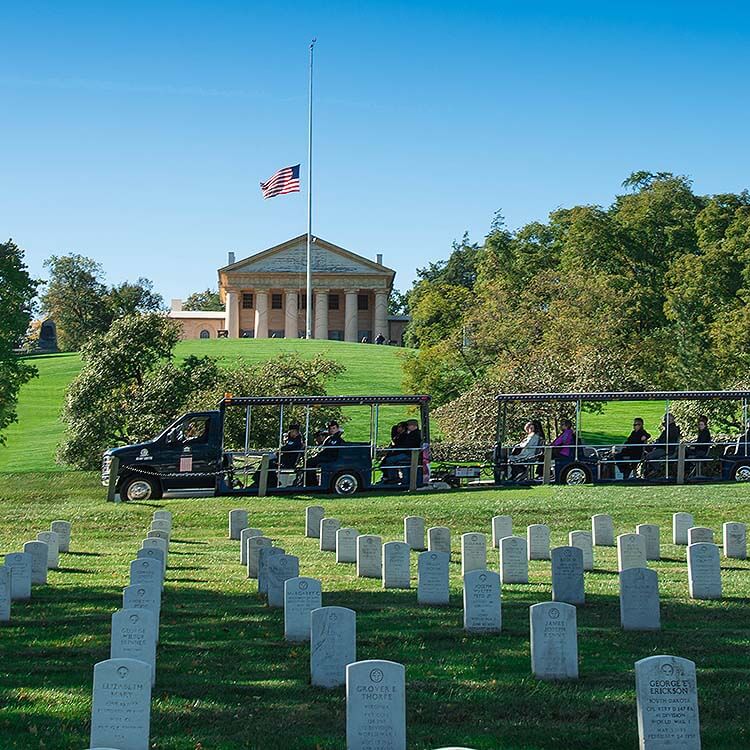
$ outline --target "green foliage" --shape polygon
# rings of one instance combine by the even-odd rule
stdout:
[[[0,244],[0,445],[5,443],[4,429],[17,420],[16,405],[20,387],[37,374],[36,369],[26,363],[15,354],[14,350],[29,328],[37,283],[29,276],[23,257],[23,251],[10,239],[5,243]]]
[[[153,291],[153,282],[148,279],[141,277],[135,282],[124,282],[110,288],[105,297],[105,304],[109,312],[110,319],[114,320],[125,315],[160,311],[164,308],[163,298],[157,293]]]
[[[190,294],[183,302],[183,309],[189,311],[220,311],[224,310],[224,306],[221,301],[218,291],[208,288],[202,291]]]
[[[388,300],[388,315],[409,315],[409,293],[403,293],[397,289],[393,289]]]

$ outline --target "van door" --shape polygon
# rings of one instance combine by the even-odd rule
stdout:
[[[193,489],[214,488],[216,480],[214,473],[220,469],[221,459],[219,420],[217,414],[194,413],[186,415],[164,436],[164,441],[158,461],[160,473],[173,476],[166,476],[162,481],[164,489]]]

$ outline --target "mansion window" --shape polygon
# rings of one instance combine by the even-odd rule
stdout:
[[[369,310],[369,296],[366,294],[358,294],[357,300],[358,304],[358,310]]]
[[[253,309],[253,293],[242,293],[242,309]]]
[[[298,294],[298,310],[306,310],[306,304],[307,298],[306,294]]]
[[[339,310],[339,294],[329,294],[328,299],[328,310]]]
[[[271,295],[271,309],[282,309],[282,294],[275,294],[275,293]]]

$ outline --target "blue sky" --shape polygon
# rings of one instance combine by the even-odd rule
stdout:
[[[451,241],[465,231],[481,240],[498,208],[513,229],[562,205],[610,202],[625,177],[635,169],[666,170],[691,176],[700,193],[738,191],[750,186],[749,124],[750,14],[747,3],[436,3],[74,2],[31,2],[0,5],[3,52],[0,67],[0,233],[26,249],[30,268],[41,277],[46,256],[74,251],[100,260],[112,282],[147,275],[167,300],[213,284],[229,249],[242,257],[306,231],[305,193],[263,201],[257,184],[283,165],[306,162],[308,42],[316,35],[315,234],[367,256],[382,252],[386,263],[397,270],[396,286],[407,288],[417,267],[449,254]]]

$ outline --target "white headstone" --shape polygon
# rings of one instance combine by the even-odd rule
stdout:
[[[404,542],[393,541],[383,544],[382,549],[382,588],[410,588],[410,546]]]
[[[158,644],[159,638],[160,610],[161,610],[161,593],[157,584],[153,583],[140,583],[142,584],[130,585],[123,589],[123,594],[122,609],[145,609],[151,612],[154,625],[155,635],[155,639]]]
[[[684,512],[673,513],[673,543],[676,545],[688,545],[688,529],[694,526],[694,520],[692,514]]]
[[[152,517],[155,519],[165,519],[172,523],[173,519],[173,515],[171,511],[165,510],[160,510],[154,511]]]
[[[463,578],[463,594],[464,628],[468,633],[497,633],[501,631],[501,599],[500,578],[497,573],[487,570],[474,570],[466,574]]]
[[[145,608],[119,609],[111,615],[111,640],[110,659],[125,658],[134,659],[147,663],[151,668],[151,685],[155,685],[156,667],[156,629],[152,612]]]
[[[32,558],[32,584],[47,584],[47,578],[48,545],[40,541],[31,541],[24,544],[23,552],[31,554]]]
[[[272,546],[272,539],[262,536],[253,536],[247,539],[247,577],[258,579],[259,554],[260,547],[268,547]]]
[[[247,565],[247,541],[253,537],[263,536],[262,530],[257,528],[243,528],[240,533],[240,564]]]
[[[723,546],[724,554],[725,558],[742,559],[747,559],[747,531],[746,524],[738,522],[728,522],[723,524]]]
[[[169,547],[170,537],[170,533],[160,530],[149,530],[147,533],[147,538],[152,539],[159,539],[164,540],[167,545],[167,551]]]
[[[592,539],[594,546],[615,546],[613,518],[607,514],[596,514],[591,517],[592,533]]]
[[[312,685],[327,688],[333,688],[344,685],[346,681],[346,666],[356,661],[356,613],[351,609],[335,606],[329,606],[313,610],[310,617],[310,668]]]
[[[692,527],[688,529],[688,545],[700,543],[714,543],[714,537],[712,529],[705,527]]]
[[[0,622],[6,622],[11,620],[12,584],[12,569],[3,564],[0,568]]]
[[[695,665],[693,661],[675,656],[660,655],[641,659],[635,663],[638,732],[640,750],[700,750],[701,746]]]
[[[417,560],[418,579],[417,598],[418,604],[425,605],[449,605],[449,567],[450,557],[448,553],[427,551],[420,554]]]
[[[508,515],[497,515],[492,518],[492,544],[493,548],[499,548],[500,540],[505,537],[512,536],[512,518]]]
[[[144,558],[138,558],[130,562],[130,585],[142,583],[153,583],[161,587],[163,571],[161,563],[157,560],[153,560]]]
[[[150,530],[159,531],[163,531],[168,534],[171,539],[172,528],[172,524],[170,520],[166,519],[153,519],[151,523]]]
[[[241,531],[249,526],[248,518],[248,511],[245,509],[234,509],[229,512],[229,538],[235,540],[239,540]]]
[[[461,535],[461,554],[462,576],[474,570],[483,570],[487,568],[486,538],[485,534],[477,532],[469,532]]]
[[[575,606],[560,602],[545,602],[530,606],[531,656],[532,673],[537,679],[548,680],[578,679],[578,656],[576,610]]]
[[[532,524],[527,527],[527,548],[529,560],[550,560],[550,530],[548,526],[544,524]]]
[[[267,594],[268,590],[268,565],[272,557],[286,554],[285,549],[273,546],[261,546],[258,550],[258,574],[257,578],[259,594]]]
[[[583,567],[584,571],[590,571],[594,570],[594,560],[592,536],[590,532],[582,530],[569,531],[569,546],[580,548],[583,556]]]
[[[21,553],[10,553],[5,555],[4,560],[4,565],[12,570],[11,595],[13,600],[28,600],[31,596],[32,570],[33,559],[31,554],[23,552]]]
[[[423,517],[417,516],[408,516],[404,518],[404,542],[409,545],[410,549],[418,551],[422,551],[426,549],[425,544],[425,521]]]
[[[335,552],[336,546],[336,533],[341,525],[339,519],[331,517],[321,519],[320,524],[320,538],[319,547],[320,551],[330,551]]]
[[[119,750],[149,750],[149,739],[151,687],[150,675],[151,668],[147,663],[132,659],[111,659],[97,663],[94,668],[90,742],[91,747],[113,747]]]
[[[383,660],[367,660],[349,664],[346,669],[346,724],[347,750],[406,750],[405,687],[405,667],[401,664]]]
[[[268,562],[267,573],[267,586],[268,606],[274,608],[284,608],[284,584],[289,579],[299,577],[299,557],[285,554],[271,557]]]
[[[48,531],[46,532],[41,532],[37,534],[37,540],[46,543],[48,548],[47,553],[48,551],[47,567],[50,569],[57,569],[59,566],[59,540],[58,535],[54,532]]]
[[[619,594],[621,627],[625,630],[660,630],[660,602],[658,584],[658,577],[656,571],[645,568],[629,568],[619,573]]]
[[[636,526],[636,533],[643,537],[645,544],[646,560],[660,560],[660,529],[658,525],[652,524],[640,524]]]
[[[382,564],[382,537],[375,535],[361,535],[357,537],[357,577],[381,578]]]
[[[645,539],[638,534],[632,533],[618,535],[617,540],[618,570],[620,572],[629,568],[636,568],[647,567]]]
[[[146,547],[137,551],[136,555],[136,559],[143,558],[157,561],[160,574],[162,591],[164,587],[164,572],[165,568],[164,563],[164,554],[163,550],[155,547]]]
[[[356,540],[359,535],[357,529],[349,527],[344,528],[339,528],[336,532],[336,563],[356,563],[357,555],[356,544]]]
[[[58,534],[59,551],[67,553],[70,551],[71,529],[71,523],[63,520],[60,520],[51,522],[50,530]]]
[[[305,536],[309,538],[319,538],[320,530],[320,522],[324,517],[324,507],[317,505],[312,506],[307,506],[305,510],[306,526]]]
[[[581,549],[571,546],[553,548],[551,552],[552,584],[552,597],[554,602],[564,602],[575,605],[581,605],[585,604],[583,557]]]
[[[500,541],[499,556],[501,584],[519,583],[524,584],[528,583],[528,569],[527,542],[524,537],[517,536],[503,537]]]
[[[428,551],[444,552],[450,555],[451,551],[451,533],[449,527],[441,527],[430,527],[428,530]]]
[[[285,640],[293,642],[310,642],[311,612],[322,607],[321,582],[317,579],[305,577],[294,577],[286,580],[284,584],[284,634]]]
[[[694,599],[722,599],[722,589],[719,552],[717,545],[710,543],[699,543],[689,545],[687,549],[688,575],[690,597]]]
[[[165,575],[168,565],[168,547],[166,541],[161,539],[147,538],[142,541],[142,549],[155,548],[160,549],[164,554],[164,573]]]

